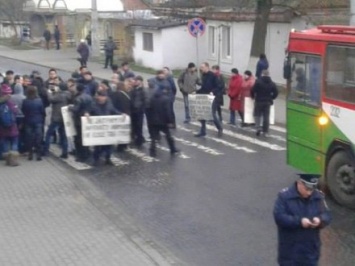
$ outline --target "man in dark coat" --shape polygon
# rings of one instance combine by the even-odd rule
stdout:
[[[206,62],[201,64],[202,82],[201,87],[197,92],[197,94],[212,94],[216,97],[215,98],[212,105],[212,110],[214,123],[216,127],[218,130],[218,136],[221,137],[223,133],[223,131],[222,124],[220,120],[217,116],[218,107],[220,104],[220,100],[219,95],[221,94],[219,85],[218,84],[217,76],[211,71],[210,72],[209,64]],[[194,136],[196,137],[204,137],[206,134],[206,120],[201,120],[201,128],[199,133]]]
[[[145,89],[143,85],[143,79],[140,75],[135,78],[135,84],[134,88],[130,91],[131,103],[131,114],[132,136],[132,140],[135,145],[139,148],[144,144],[145,140],[143,136],[143,126],[145,107],[146,94]]]
[[[80,57],[78,60],[79,60],[81,66],[87,66],[88,59],[89,57],[89,52],[90,54],[89,48],[84,39],[83,38],[80,42],[80,43],[77,48],[77,52],[79,53]]]
[[[161,90],[155,90],[154,94],[150,100],[150,104],[147,113],[147,118],[151,128],[151,132],[152,136],[150,150],[150,156],[156,157],[156,143],[159,138],[160,131],[166,135],[166,139],[169,146],[171,155],[174,155],[180,151],[176,149],[174,140],[171,135],[169,127],[173,122],[173,118],[170,101],[171,101],[166,89]]]
[[[82,141],[81,117],[88,113],[92,110],[93,101],[92,97],[85,92],[85,87],[81,84],[77,84],[77,94],[74,99],[74,103],[69,109],[73,114],[74,121],[76,132],[77,133],[74,139],[75,147],[76,151],[77,161],[84,161],[88,159],[90,154],[88,148],[83,146]]]
[[[54,33],[54,37],[56,44],[56,49],[59,50],[60,48],[60,42],[61,34],[57,24],[55,27]]]
[[[128,85],[128,83],[124,84],[125,83],[118,83],[117,86],[116,91],[114,91],[111,95],[111,100],[113,105],[115,109],[124,114],[131,115],[131,106],[130,89],[131,89]],[[128,146],[128,145],[124,144],[120,144],[116,147],[118,152],[122,152],[126,150]]]
[[[69,91],[65,90],[64,82],[57,86],[51,86],[48,91],[48,99],[52,109],[51,116],[51,121],[49,125],[46,133],[45,140],[44,154],[48,154],[50,146],[50,139],[53,134],[58,130],[62,152],[60,158],[67,159],[68,157],[68,142],[67,137],[65,132],[65,128],[61,108],[68,105],[71,99],[71,95]]]
[[[222,123],[223,120],[222,113],[222,107],[224,104],[224,95],[223,97],[225,90],[225,83],[224,78],[220,70],[220,66],[216,65],[212,67],[212,72],[216,75],[217,79],[217,88],[215,97],[217,114],[219,119]]]
[[[45,40],[46,45],[46,49],[49,50],[50,48],[51,32],[47,29],[46,29],[43,34],[43,36]]]
[[[108,66],[108,64],[111,68],[113,64],[114,50],[118,49],[117,48],[117,46],[113,40],[111,36],[110,36],[104,45],[105,57],[105,64],[104,68],[107,68]]]
[[[90,113],[91,116],[103,116],[118,115],[120,114],[114,107],[111,102],[108,98],[107,92],[103,91],[99,91],[96,95],[94,103]],[[105,154],[105,164],[108,165],[113,165],[112,160],[111,162],[112,146],[110,145],[104,145],[100,146],[95,146],[94,149],[93,157],[94,161],[94,166],[98,166],[101,154]]]
[[[256,135],[260,137],[261,131],[265,137],[267,136],[269,128],[270,107],[273,105],[273,101],[277,98],[278,94],[277,88],[275,84],[271,79],[269,75],[269,70],[263,70],[262,77],[257,80],[251,91],[251,96],[255,101],[254,114],[255,118],[256,130]],[[263,124],[261,128],[261,120],[262,118]]]
[[[85,93],[86,93],[92,97],[94,97],[98,89],[99,85],[97,81],[94,78],[91,72],[90,71],[86,71],[84,74],[84,79],[82,82],[78,82],[83,85],[84,85],[85,89]]]
[[[329,224],[331,220],[330,213],[324,199],[324,194],[316,188],[320,175],[304,174],[300,174],[300,178],[290,187],[282,190],[279,194],[274,207],[274,217],[278,230],[278,263],[282,266],[317,266],[320,255],[320,248],[321,244],[320,235],[320,230]]]

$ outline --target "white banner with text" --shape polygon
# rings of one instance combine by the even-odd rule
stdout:
[[[84,146],[94,146],[109,145],[126,144],[130,143],[131,139],[131,123],[129,115],[113,115],[111,116],[97,116],[83,117],[81,118],[82,124],[82,140]]]
[[[196,94],[195,94],[187,96],[189,97],[189,103],[190,113],[191,119],[196,120],[213,120],[212,113],[212,103],[214,99],[214,96],[210,95]]]

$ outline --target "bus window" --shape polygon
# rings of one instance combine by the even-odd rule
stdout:
[[[321,61],[320,57],[315,56],[311,55],[297,54],[291,54],[290,58],[291,62],[291,68],[292,72],[289,97],[289,100],[295,101],[306,104],[314,106],[320,106],[321,86]]]
[[[342,46],[329,46],[327,50],[327,58],[326,85],[325,94],[327,98],[342,101],[342,102],[355,103],[355,49],[350,47]]]

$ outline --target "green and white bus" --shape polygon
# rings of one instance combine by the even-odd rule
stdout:
[[[355,27],[343,26],[319,26],[316,28],[297,32],[293,31],[289,34],[288,57],[285,69],[285,77],[288,81],[287,114],[287,160],[288,164],[304,172],[323,175],[322,184],[326,185],[334,198],[340,204],[355,209]]]

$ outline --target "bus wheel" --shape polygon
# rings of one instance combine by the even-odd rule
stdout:
[[[327,169],[327,181],[328,187],[334,199],[340,204],[349,208],[355,209],[355,163],[349,155],[345,151],[341,151],[334,154],[331,158],[328,164]]]

